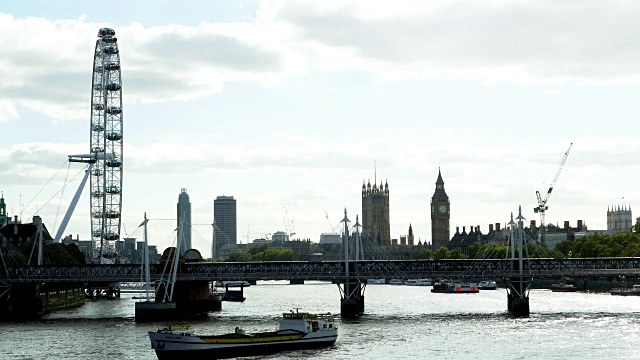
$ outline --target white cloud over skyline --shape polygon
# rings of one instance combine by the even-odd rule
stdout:
[[[429,205],[439,164],[452,202],[451,227],[489,224],[505,220],[521,203],[531,221],[536,189],[544,193],[569,142],[576,143],[550,201],[549,222],[585,220],[589,228],[604,228],[606,206],[621,203],[636,205],[640,197],[633,179],[637,176],[640,150],[635,139],[638,112],[633,105],[640,78],[639,46],[633,35],[639,31],[640,5],[628,2],[569,3],[512,1],[470,2],[463,1],[337,2],[273,2],[259,2],[257,10],[244,20],[210,22],[190,13],[191,24],[151,22],[139,13],[140,19],[115,28],[121,52],[125,138],[123,222],[130,228],[137,226],[144,211],[157,212],[156,218],[173,218],[180,188],[187,187],[193,206],[195,224],[211,222],[213,198],[224,193],[238,198],[238,235],[244,241],[283,229],[284,206],[299,235],[317,241],[320,232],[330,231],[324,210],[336,224],[344,207],[354,216],[360,213],[361,180],[373,179],[373,160],[378,163],[378,179],[390,181],[392,238],[406,233],[410,222],[421,240],[430,239]],[[23,206],[57,171],[68,154],[88,151],[89,92],[96,30],[111,24],[70,12],[67,18],[41,16],[27,17],[0,12],[0,127],[9,135],[0,146],[0,188],[16,213],[22,195]],[[66,177],[64,167],[23,216],[27,216],[52,199],[41,211],[46,221],[58,212],[56,193]],[[82,199],[68,233],[88,233],[88,199]],[[172,226],[163,223],[153,230],[156,238],[164,238]],[[65,190],[62,206],[69,202],[75,183]],[[80,168],[72,167],[67,178],[74,176]],[[211,230],[202,229],[204,244]]]

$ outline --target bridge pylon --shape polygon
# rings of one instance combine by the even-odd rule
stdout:
[[[529,292],[531,285],[531,279],[517,276],[506,278],[503,279],[507,292],[507,302],[508,310],[513,316],[520,317],[527,317],[530,315],[529,300]]]
[[[339,287],[341,291],[341,316],[345,318],[352,318],[357,317],[364,312],[364,303],[365,297],[364,295],[366,284],[357,279],[348,279],[342,284],[342,288]]]
[[[523,222],[524,218],[519,207],[519,216],[515,219],[518,220],[517,225],[514,221],[512,212],[511,216],[511,220],[508,225],[509,227],[509,242],[511,249],[511,263],[512,275],[503,279],[507,292],[507,299],[508,311],[513,315],[517,317],[527,317],[530,315],[529,300],[529,294],[532,279],[524,275],[523,270],[523,249],[524,233]],[[516,244],[518,249],[518,254],[517,259],[515,254]]]
[[[340,222],[344,222],[343,245],[345,257],[344,268],[344,281],[341,282],[343,286],[338,285],[341,293],[341,316],[345,318],[352,318],[361,315],[364,311],[364,292],[367,284],[362,282],[357,277],[357,262],[349,262],[349,236],[348,225],[349,221],[346,208],[344,209],[344,219]],[[357,244],[358,234],[358,228],[360,225],[356,223],[355,239]],[[356,252],[356,260],[358,260],[358,256]]]

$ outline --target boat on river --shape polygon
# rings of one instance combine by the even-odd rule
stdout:
[[[640,296],[640,284],[636,284],[630,288],[626,287],[618,288],[614,288],[610,290],[611,295],[626,296]]]
[[[431,292],[436,293],[478,293],[479,290],[476,284],[472,283],[438,283],[433,285]]]
[[[413,286],[431,286],[433,285],[433,281],[430,279],[409,279],[406,281],[406,285]]]
[[[201,358],[213,359],[270,354],[280,351],[327,347],[333,345],[337,339],[338,333],[338,327],[333,317],[329,314],[316,314],[304,312],[299,313],[297,309],[288,313],[284,313],[278,322],[278,330],[252,333],[246,333],[241,327],[236,327],[234,332],[220,335],[199,335],[184,327],[174,327],[164,328],[148,334],[151,341],[151,345],[159,359],[178,359]]]
[[[478,284],[478,289],[481,290],[496,290],[497,288],[497,284],[495,281],[487,280],[485,281],[480,281]]]
[[[550,288],[551,292],[575,292],[578,290],[576,286],[571,284],[563,283],[558,283],[556,284],[552,284]]]

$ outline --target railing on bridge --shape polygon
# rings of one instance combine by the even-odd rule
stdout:
[[[321,262],[292,261],[288,262],[204,263],[181,263],[177,280],[196,280],[200,281],[245,279],[246,280],[322,280],[337,281],[345,279],[344,262],[335,261]],[[350,261],[349,266],[350,277],[362,279],[381,278],[405,278],[498,277],[510,276],[513,272],[512,261],[503,259],[488,259],[482,260],[466,259],[464,260],[398,260]],[[139,264],[113,264],[107,265],[90,264],[79,266],[25,266],[0,268],[0,281],[7,282],[83,282],[100,281],[123,282],[139,282],[144,276],[142,268]],[[539,259],[524,259],[523,265],[525,273],[537,277],[571,276],[576,277],[611,276],[640,276],[640,258],[597,258]],[[156,264],[151,266],[151,280],[159,280],[163,276],[162,271],[164,267]]]

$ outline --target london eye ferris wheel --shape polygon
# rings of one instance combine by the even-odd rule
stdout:
[[[90,140],[90,153],[95,154],[103,153],[108,156],[96,157],[96,161],[91,171],[90,184],[91,237],[95,244],[96,255],[100,260],[113,258],[117,256],[115,242],[120,239],[123,177],[123,126],[121,69],[118,45],[114,30],[110,28],[100,28],[94,54],[91,99]]]

